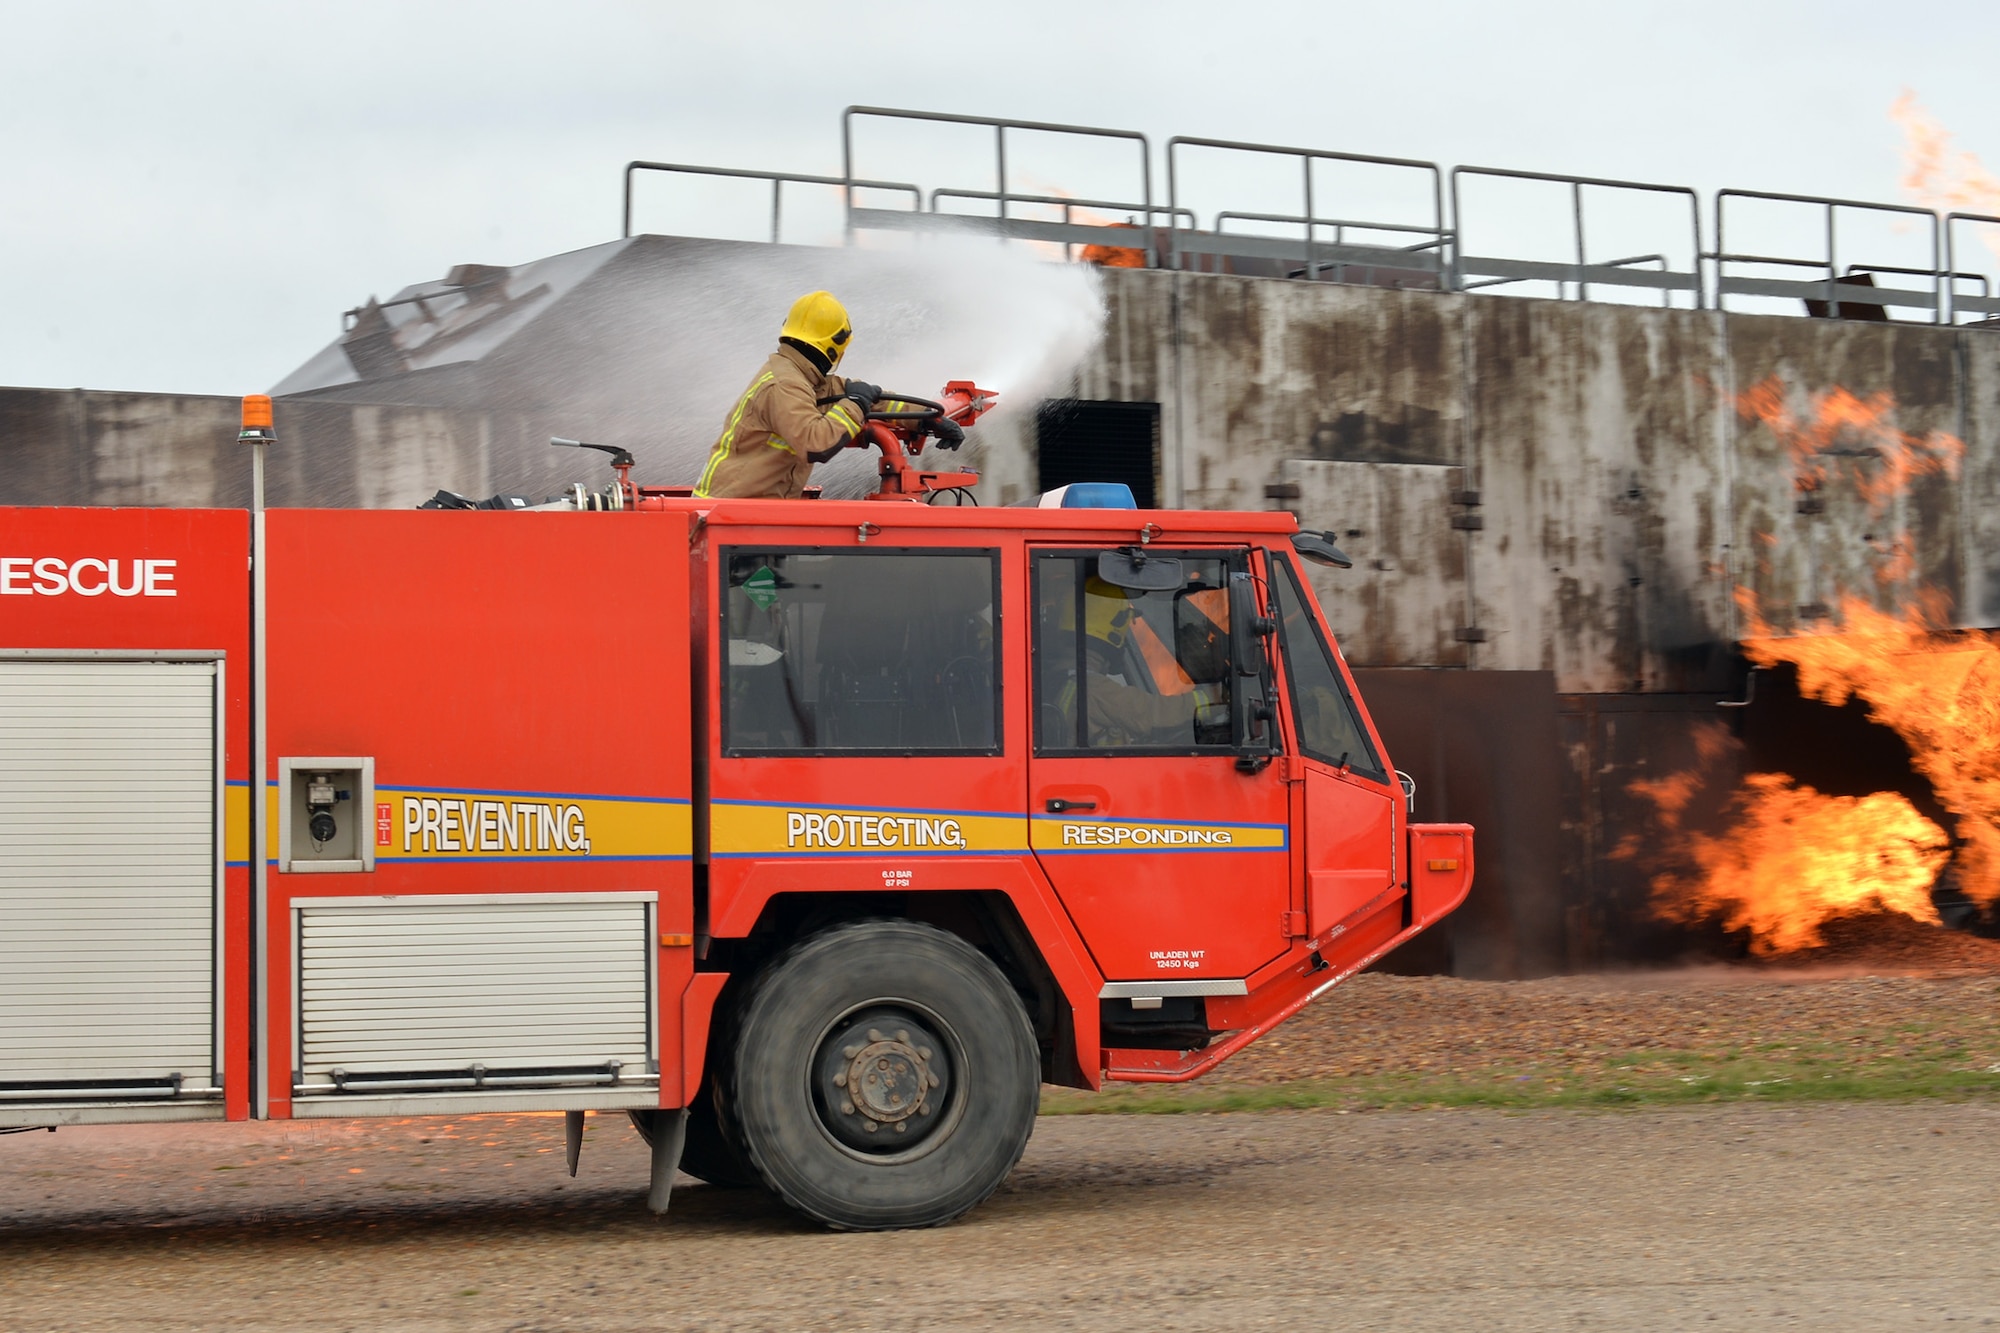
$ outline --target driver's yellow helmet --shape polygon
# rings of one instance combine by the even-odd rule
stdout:
[[[1128,594],[1123,590],[1094,575],[1086,583],[1084,612],[1085,630],[1088,635],[1114,649],[1123,649],[1135,612]]]
[[[852,331],[848,315],[842,304],[831,293],[821,290],[802,296],[792,306],[781,329],[780,337],[796,340],[817,351],[827,359],[829,370],[838,364],[851,337]]]

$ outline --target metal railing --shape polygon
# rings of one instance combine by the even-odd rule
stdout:
[[[1167,198],[1155,200],[1148,136],[1133,130],[853,105],[842,113],[842,175],[830,176],[634,161],[624,168],[623,235],[631,236],[635,173],[651,171],[770,182],[772,241],[781,239],[783,186],[793,184],[841,189],[847,241],[859,231],[946,232],[1062,246],[1066,258],[1080,245],[1140,253],[1147,267],[1249,269],[1283,276],[1470,292],[1532,282],[1554,283],[1557,297],[1589,300],[1598,287],[1659,292],[1663,307],[1685,292],[1697,309],[1726,310],[1729,296],[1801,300],[1809,311],[1887,318],[1889,309],[1928,311],[1930,322],[1958,324],[1969,315],[2000,326],[2000,297],[1987,273],[1959,268],[1959,231],[1968,227],[2000,227],[2000,216],[1826,197],[1732,189],[1714,192],[1713,250],[1704,248],[1701,195],[1686,186],[1475,166],[1451,167],[1447,214],[1445,169],[1429,161],[1179,135],[1166,141]],[[853,172],[855,123],[868,117],[976,127],[993,131],[994,189],[951,186],[926,192],[916,184],[858,178]],[[1466,253],[1463,178],[1505,179],[1568,187],[1573,260],[1558,262]],[[1009,132],[1071,136],[1127,142],[1137,150],[1140,186],[1138,198],[1091,198],[1015,189],[1009,179]],[[1213,150],[1296,159],[1304,208],[1295,214],[1222,209],[1205,232],[1194,209],[1182,203],[1183,150]],[[1652,253],[1592,261],[1587,244],[1585,196],[1592,191],[1622,191],[1677,197],[1686,200],[1692,268],[1675,269],[1673,242]],[[1428,222],[1319,215],[1313,171],[1320,162],[1376,167],[1427,175],[1431,205]],[[1732,206],[1748,200],[1820,210],[1824,246],[1819,257],[1730,251],[1725,230]],[[1840,215],[1853,211],[1928,222],[1930,229],[1929,267],[1841,261]],[[908,208],[865,207],[856,194],[873,190],[907,195]],[[1745,268],[1813,271],[1811,278],[1742,273]],[[1246,225],[1297,229],[1292,237],[1231,229]],[[1125,214],[1124,222],[1078,219],[1079,212]],[[951,204],[987,205],[992,214],[950,211]],[[1920,281],[1875,286],[1877,276]]]
[[[1445,277],[1443,266],[1428,262],[1410,264],[1409,257],[1433,250],[1443,252],[1449,239],[1435,236],[1432,229],[1419,226],[1352,219],[1308,218],[1304,216],[1224,210],[1216,214],[1212,225],[1218,251],[1235,255],[1233,243],[1219,238],[1246,236],[1229,230],[1229,223],[1237,221],[1333,228],[1333,245],[1324,248],[1332,257],[1314,261],[1286,276],[1315,278],[1330,272],[1334,282],[1347,282],[1350,270],[1361,270],[1364,284],[1377,286],[1377,279],[1415,272],[1429,280],[1427,286],[1443,288]],[[1374,232],[1411,233],[1434,237],[1407,247],[1350,246],[1345,235],[1349,229]],[[1190,218],[1189,232],[1195,231],[1193,210],[1180,210]],[[1359,261],[1338,256],[1368,254],[1367,260]],[[1248,236],[1253,241],[1267,238]]]
[[[1458,166],[1449,173],[1452,214],[1457,241],[1452,259],[1452,288],[1458,291],[1535,279],[1556,282],[1560,294],[1564,284],[1576,284],[1578,300],[1587,300],[1590,284],[1660,290],[1663,305],[1670,305],[1673,291],[1690,292],[1697,310],[1704,307],[1704,295],[1700,267],[1702,247],[1699,195],[1693,188],[1644,182],[1473,166]],[[1487,256],[1469,256],[1464,253],[1464,217],[1460,186],[1461,177],[1480,177],[1565,185],[1569,186],[1575,259],[1571,264]],[[1664,254],[1641,255],[1591,264],[1587,255],[1584,200],[1585,189],[1620,191],[1685,196],[1690,212],[1690,271],[1671,270]],[[1633,266],[1659,262],[1659,272],[1646,271]],[[1467,276],[1484,281],[1466,283]]]
[[[853,190],[861,188],[905,192],[912,196],[912,210],[921,209],[922,191],[913,184],[791,173],[774,172],[636,160],[625,165],[621,235],[627,239],[632,235],[633,183],[635,173],[642,171],[768,181],[772,187],[771,216],[771,244],[779,243],[781,232],[782,186],[791,183],[844,188],[850,210]]]
[[[1826,302],[1830,315],[1845,305],[1900,308],[1928,309],[1935,324],[1945,322],[1945,272],[1940,267],[1940,222],[1935,212],[1917,206],[1874,203],[1818,196],[1726,189],[1717,191],[1715,198],[1715,250],[1705,257],[1713,261],[1716,309],[1725,310],[1724,297],[1733,294]],[[1931,292],[1883,287],[1843,280],[1838,261],[1837,218],[1843,209],[1925,219],[1931,231],[1931,263],[1928,269],[1908,270],[1880,267],[1871,271],[1908,272],[1933,279]],[[1726,205],[1730,199],[1749,199],[1824,209],[1825,256],[1818,260],[1729,252],[1725,238]],[[1826,277],[1809,280],[1730,276],[1725,266],[1732,264],[1823,269]],[[1849,274],[1866,266],[1853,265]]]
[[[1452,234],[1445,224],[1442,173],[1437,164],[1416,160],[1177,135],[1166,142],[1171,265],[1183,269],[1183,254],[1273,260],[1281,264],[1303,263],[1304,276],[1314,277],[1329,267],[1393,268],[1435,274],[1443,286]],[[1186,147],[1297,158],[1301,164],[1304,208],[1300,215],[1233,213],[1220,215],[1216,232],[1205,235],[1192,228],[1183,233],[1180,225],[1178,152]],[[1431,176],[1432,223],[1429,227],[1319,218],[1315,210],[1313,164],[1322,160],[1424,172]],[[1343,238],[1346,228],[1417,233],[1431,238],[1427,244],[1408,248],[1347,243]],[[1221,218],[1286,223],[1302,228],[1300,240],[1222,232]],[[1322,226],[1336,227],[1336,241],[1320,242],[1316,234]]]
[[[1644,264],[1656,264],[1661,273],[1671,273],[1671,265],[1664,254],[1648,254],[1601,261],[1602,265],[1611,268],[1622,268]],[[1518,282],[1538,280],[1530,277],[1495,277],[1471,281],[1459,281],[1453,289],[1463,292],[1508,285]],[[1663,288],[1661,294],[1662,308],[1671,308],[1672,290]],[[1583,284],[1579,284],[1579,300],[1590,299],[1583,292]],[[1562,285],[1558,283],[1558,299],[1563,299]],[[1654,284],[1644,283],[1648,287]]]
[[[959,190],[933,192],[931,210],[911,213],[855,207],[851,189],[848,196],[847,229],[850,242],[856,230],[945,231],[1010,239],[1056,241],[1065,244],[1098,244],[1131,249],[1128,227],[1009,217],[1010,203],[1050,204],[1054,197],[1009,190],[1006,134],[1015,131],[1131,141],[1138,146],[1142,200],[1102,205],[1144,214],[1144,229],[1149,235],[1159,208],[1153,203],[1150,142],[1141,132],[1111,128],[851,105],[842,113],[842,160],[844,177],[857,188],[863,183],[853,178],[853,131],[855,118],[883,118],[980,127],[994,130],[995,188],[991,191]],[[998,217],[937,212],[934,201],[939,197],[979,199],[997,203]],[[1119,232],[1127,233],[1121,247]]]
[[[1945,259],[1950,321],[1955,324],[1961,312],[1977,314],[1989,320],[2000,315],[2000,299],[1992,295],[1984,275],[1967,275],[1957,271],[1957,255],[1954,232],[1958,224],[1967,223],[1985,226],[2000,227],[2000,216],[1953,211],[1944,217]],[[1982,289],[1978,296],[1962,295],[1957,290],[1957,281],[1968,276],[1978,276]]]
[[[1075,244],[1147,251],[1149,267],[1153,266],[1152,253],[1156,248],[1150,229],[1141,230],[1138,222],[1074,222],[1073,209],[1108,210],[1156,216],[1168,210],[1160,206],[1124,201],[1078,198],[1060,195],[1032,195],[1009,191],[1003,198],[1000,192],[942,188],[931,191],[927,226],[940,230],[959,230],[977,234],[1063,244],[1066,259]],[[995,217],[942,212],[937,205],[947,198],[1061,208],[1062,221],[1003,216]],[[1192,221],[1192,211],[1182,210]]]

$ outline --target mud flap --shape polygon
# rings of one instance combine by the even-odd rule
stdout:
[[[678,1170],[686,1135],[688,1111],[684,1108],[678,1110],[653,1112],[650,1183],[647,1204],[649,1211],[656,1215],[664,1215],[668,1210],[674,1178]]]

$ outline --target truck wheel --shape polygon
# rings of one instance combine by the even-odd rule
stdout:
[[[989,1196],[1017,1163],[1033,1128],[1039,1092],[1039,1050],[1025,1008],[996,966],[962,939],[933,928],[897,920],[839,926],[809,939],[773,961],[754,983],[741,1013],[734,1072],[734,1106],[744,1148],[766,1184],[796,1210],[835,1229],[874,1230],[937,1225],[953,1220]]]
[[[710,1185],[727,1189],[760,1186],[762,1182],[740,1150],[731,1142],[708,1086],[704,1085],[691,1104],[679,1170]],[[649,1148],[653,1141],[654,1118],[667,1112],[632,1110],[628,1114],[635,1128]]]

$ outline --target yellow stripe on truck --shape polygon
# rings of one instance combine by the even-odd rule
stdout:
[[[692,855],[692,806],[686,801],[638,800],[596,796],[471,792],[397,787],[377,789],[376,852],[378,862],[477,859],[538,860],[673,859]]]
[[[1281,825],[1238,824],[1096,819],[1060,817],[1033,820],[1033,846],[1037,852],[1182,851],[1275,851],[1287,848],[1287,829]]]
[[[807,803],[714,802],[710,810],[710,849],[714,856],[957,854],[1024,851],[1027,847],[1027,820],[1021,816],[949,811],[820,806]]]

